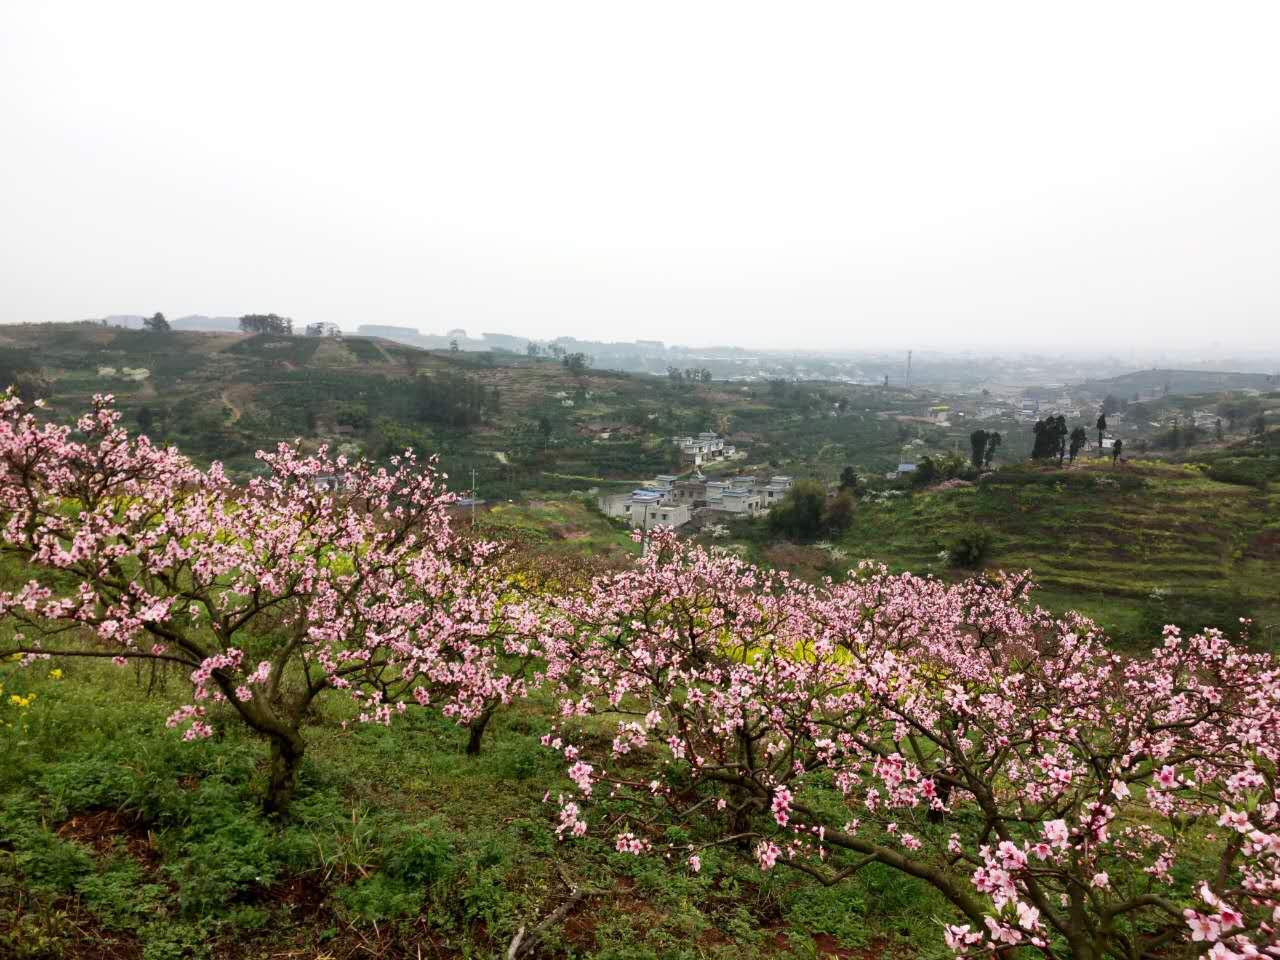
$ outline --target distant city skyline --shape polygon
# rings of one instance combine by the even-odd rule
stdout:
[[[794,348],[1199,350],[1280,353],[1280,108],[1279,7],[1264,2],[1079,4],[1063,9],[1017,3],[870,5],[647,4],[641,9],[600,3],[419,4],[363,10],[307,3],[191,5],[56,1],[11,5],[0,17],[0,124],[6,143],[0,190],[0,322],[56,321],[116,312],[212,313],[275,310],[303,321],[515,332],[519,335]]]

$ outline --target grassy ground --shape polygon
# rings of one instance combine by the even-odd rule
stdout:
[[[534,701],[498,715],[479,758],[463,756],[464,731],[416,710],[391,727],[341,725],[351,714],[343,699],[323,700],[313,723],[293,820],[281,826],[256,813],[265,749],[230,723],[212,740],[186,745],[162,721],[183,696],[178,676],[148,693],[148,675],[104,664],[76,663],[52,679],[48,667],[5,672],[0,753],[0,956],[32,958],[408,958],[501,956],[517,927],[534,924],[563,902],[571,884],[594,891],[548,935],[545,956],[617,960],[850,956],[940,956],[944,953],[937,920],[945,913],[932,891],[896,874],[870,867],[853,880],[825,890],[782,870],[765,875],[733,858],[709,852],[700,875],[616,853],[599,838],[559,844],[554,835],[554,793],[567,786],[553,752],[538,745],[550,705]],[[34,697],[25,708],[8,702],[12,695]]]
[[[475,524],[478,533],[488,538],[511,543],[524,553],[546,558],[561,557],[571,558],[590,557],[598,561],[622,562],[639,554],[639,548],[625,527],[607,518],[596,509],[592,497],[581,496],[552,499],[539,499],[517,503],[497,503],[476,515]],[[464,522],[470,522],[464,511]]]

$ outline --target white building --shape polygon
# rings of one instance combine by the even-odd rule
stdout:
[[[682,458],[696,466],[700,466],[704,463],[739,458],[740,455],[734,445],[726,443],[724,439],[714,432],[703,432],[695,436],[678,436],[673,438],[673,442],[680,450]]]
[[[602,511],[610,517],[625,518],[631,527],[646,530],[658,526],[680,527],[689,522],[691,513],[689,503],[676,503],[670,499],[670,488],[664,490],[650,486],[625,493],[600,498],[598,503]]]
[[[762,488],[763,501],[766,508],[770,507],[783,498],[791,488],[794,482],[792,477],[784,475],[774,475]]]

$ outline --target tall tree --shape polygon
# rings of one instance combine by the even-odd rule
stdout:
[[[1113,465],[1117,464],[1121,458],[1123,447],[1123,440],[1117,439],[1113,446]]]
[[[1002,444],[1002,435],[998,432],[992,431],[988,433],[987,446],[984,459],[984,466],[989,468],[992,464],[996,451]]]
[[[970,434],[971,452],[971,461],[973,466],[979,469],[983,467],[990,435],[985,429],[977,429]]]
[[[1057,415],[1037,421],[1033,428],[1034,436],[1032,458],[1038,460],[1046,460],[1057,457],[1060,463],[1065,457],[1068,432],[1065,417]]]
[[[1098,439],[1098,445],[1099,453],[1101,453],[1103,446],[1102,442],[1104,438],[1104,434],[1107,428],[1106,412],[1102,412],[1097,419],[1096,424]]]
[[[143,323],[145,328],[153,332],[167,332],[172,328],[162,312],[157,312],[152,316],[143,320]]]
[[[1088,444],[1088,436],[1086,430],[1082,427],[1078,426],[1072,430],[1070,437],[1069,459],[1073,463],[1079,453]]]

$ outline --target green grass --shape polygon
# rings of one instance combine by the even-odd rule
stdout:
[[[491,957],[500,954],[517,928],[542,918],[561,901],[570,882],[596,891],[549,937],[547,956],[587,958],[709,958],[818,957],[823,949],[876,947],[894,955],[941,956],[937,895],[909,878],[872,869],[837,887],[822,889],[785,870],[764,875],[735,857],[708,852],[699,876],[651,860],[618,855],[598,837],[561,845],[554,836],[554,803],[542,803],[544,790],[568,787],[554,753],[538,745],[552,706],[535,700],[497,715],[480,758],[463,756],[464,731],[429,713],[413,711],[390,727],[341,725],[353,712],[341,697],[324,701],[313,725],[292,820],[282,825],[257,813],[265,749],[234,723],[221,725],[214,740],[188,744],[162,725],[185,686],[177,676],[148,695],[145,676],[129,669],[81,662],[64,666],[61,679],[48,679],[46,665],[5,674],[6,691],[37,695],[29,708],[0,707],[0,949],[4,957],[136,957],[145,960],[278,956]]]

